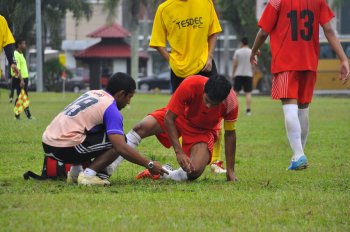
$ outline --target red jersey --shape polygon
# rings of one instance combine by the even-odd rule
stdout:
[[[237,120],[238,112],[238,103],[237,98],[232,88],[228,96],[223,102],[216,106],[211,108],[206,108],[204,101],[204,86],[208,79],[206,77],[195,75],[186,78],[177,89],[167,105],[167,109],[178,115],[178,120],[187,125],[199,129],[219,130],[221,127],[222,118],[227,122],[234,122]]]
[[[259,27],[270,34],[272,58],[271,73],[277,73],[285,71],[317,71],[319,52],[319,25],[327,24],[334,16],[334,15],[325,0],[269,0],[269,1],[258,24]]]

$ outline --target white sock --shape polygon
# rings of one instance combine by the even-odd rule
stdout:
[[[126,136],[127,140],[127,144],[133,148],[135,148],[139,145],[141,141],[141,137],[133,130],[130,130]]]
[[[71,175],[76,176],[78,176],[80,172],[83,172],[84,171],[82,165],[71,165],[70,171]]]
[[[89,176],[95,176],[96,175],[96,171],[93,170],[89,168],[87,168],[84,170],[84,174],[88,175]]]
[[[130,130],[126,136],[127,140],[127,143],[130,147],[135,148],[139,145],[141,141],[141,137],[133,130]],[[106,169],[108,174],[111,175],[112,175],[114,171],[118,168],[124,159],[120,154],[119,157],[108,166],[107,167]]]
[[[293,154],[292,161],[296,160],[301,156],[304,154],[304,153],[301,141],[301,128],[298,116],[298,106],[295,104],[285,104],[287,105],[283,105],[283,108],[285,120],[285,125],[288,139],[291,147],[293,151]]]
[[[299,109],[298,111],[298,115],[300,123],[301,129],[301,140],[303,148],[304,150],[305,148],[306,142],[309,131],[309,108],[304,108],[306,109]]]
[[[173,171],[168,171],[169,173],[169,175],[165,174],[162,176],[162,178],[167,179],[171,179],[177,181],[181,181],[188,180],[187,173],[181,168],[178,169]]]

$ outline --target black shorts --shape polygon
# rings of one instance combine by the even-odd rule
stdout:
[[[236,76],[234,79],[234,89],[236,93],[238,93],[242,90],[242,86],[244,91],[245,92],[247,93],[252,92],[252,77],[248,76]]]
[[[181,83],[185,78],[177,77],[175,73],[171,70],[171,92],[174,93],[175,91]],[[212,70],[209,72],[204,72],[200,71],[199,73],[192,75],[201,75],[209,78],[213,76],[218,74],[215,62],[212,59]]]
[[[61,162],[66,163],[79,164],[97,157],[102,154],[111,149],[112,145],[109,140],[107,135],[104,131],[100,133],[96,133],[88,134],[85,140],[81,144],[71,147],[55,147],[42,143],[45,155],[53,158]]]

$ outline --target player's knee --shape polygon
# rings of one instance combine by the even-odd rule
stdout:
[[[201,176],[203,172],[203,170],[196,170],[194,171],[190,172],[192,173],[187,173],[188,179],[188,180],[192,181],[195,180]]]

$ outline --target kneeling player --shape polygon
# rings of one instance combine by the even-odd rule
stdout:
[[[107,86],[106,91],[102,90],[94,90],[86,92],[73,102],[66,107],[50,124],[46,129],[42,138],[45,154],[61,162],[73,164],[67,176],[67,182],[73,182],[84,185],[110,185],[109,181],[96,176],[96,173],[101,171],[118,158],[119,154],[129,161],[147,168],[153,174],[162,174],[167,172],[162,169],[160,164],[152,161],[142,156],[135,150],[128,146],[126,142],[123,130],[123,118],[120,112],[130,101],[134,94],[136,86],[135,82],[129,75],[122,73],[116,73],[111,78]],[[92,163],[83,171],[81,163],[93,159]]]
[[[177,160],[181,168],[174,171],[168,170],[169,174],[162,177],[180,181],[187,180],[195,180],[202,174],[206,166],[210,162],[214,144],[218,137],[222,119],[224,119],[225,136],[225,151],[227,166],[227,181],[235,181],[236,177],[234,171],[236,147],[236,143],[235,122],[237,118],[238,108],[236,96],[229,81],[224,76],[216,76],[209,79],[202,76],[192,76],[187,78],[182,82],[166,107],[155,111],[146,117],[139,123],[127,134],[128,142],[131,146],[135,147],[140,143],[142,139],[149,136],[156,135],[161,144],[168,148],[173,146]],[[147,169],[136,177],[139,178],[150,177],[154,179],[159,178],[159,175],[152,175]],[[179,140],[180,135],[182,138],[182,147]]]

